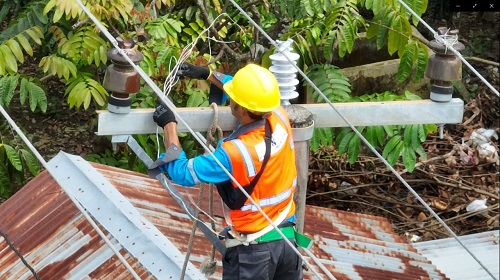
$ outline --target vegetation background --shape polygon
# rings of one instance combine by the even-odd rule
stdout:
[[[0,0],[0,102],[47,162],[60,151],[83,156],[89,160],[141,172],[146,168],[127,148],[112,149],[110,139],[96,136],[96,110],[106,108],[108,93],[101,83],[109,61],[107,55],[112,46],[72,0]],[[340,60],[359,59],[350,56],[361,31],[365,32],[375,48],[383,50],[390,57],[401,58],[397,80],[402,84],[421,79],[428,59],[426,41],[434,38],[398,1],[336,1],[262,0],[258,1],[235,1],[274,39],[294,41],[294,50],[301,55],[299,65],[332,102],[415,99],[420,97],[411,93],[397,92],[369,92],[356,96],[350,93],[351,83],[336,66]],[[455,95],[466,102],[464,122],[458,125],[446,125],[443,140],[438,137],[435,126],[400,126],[360,128],[365,135],[379,135],[370,141],[454,230],[459,235],[498,228],[498,161],[480,158],[475,147],[463,145],[477,129],[490,129],[499,134],[499,99],[469,69],[463,68],[463,79],[454,83]],[[83,2],[114,36],[135,40],[135,46],[145,57],[139,64],[161,88],[172,66],[171,58],[178,58],[194,42],[194,48],[187,58],[190,62],[231,73],[247,62],[269,63],[268,56],[274,52],[273,46],[229,1],[119,0],[84,0]],[[448,236],[378,159],[365,152],[358,138],[347,130],[333,129],[317,130],[312,140],[307,203],[386,217],[392,222],[396,231],[409,236],[416,234],[425,240]],[[481,74],[498,89],[499,13],[451,13],[446,0],[420,1],[404,1],[433,28],[444,26],[460,30],[459,38],[466,48],[462,53]],[[0,122],[0,203],[21,188],[25,182],[42,170],[37,160],[3,118]],[[208,106],[208,84],[203,81],[182,81],[172,90],[171,98],[178,107]],[[138,93],[131,95],[133,108],[154,107],[155,95],[147,85],[143,85]],[[159,145],[153,135],[136,135],[137,140],[153,158]],[[466,212],[466,205],[477,199],[486,199],[487,208],[479,214]],[[192,155],[202,151],[189,135],[181,135],[183,148]],[[304,101],[308,91],[318,103],[325,101],[302,84],[298,102]],[[491,138],[491,143],[498,155],[498,138]]]

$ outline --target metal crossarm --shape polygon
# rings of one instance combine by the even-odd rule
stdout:
[[[345,116],[355,126],[399,125],[416,124],[446,124],[461,123],[463,120],[464,102],[460,99],[454,97],[451,101],[444,103],[435,102],[431,100],[372,102],[362,102],[336,103],[335,106],[341,114]],[[101,136],[110,135],[127,135],[146,134],[162,132],[152,120],[153,109],[135,109],[126,114],[118,114],[103,110],[98,111],[98,128],[97,135]],[[210,108],[198,107],[200,108],[177,108],[176,112],[188,123],[194,132],[206,132],[210,126],[215,112]],[[328,127],[345,127],[349,125],[327,104],[306,104],[300,105],[314,114],[315,128]],[[234,131],[237,126],[237,121],[231,114],[229,107],[223,106],[218,109],[218,125],[224,131]],[[177,127],[178,132],[189,132],[188,128],[180,121]]]

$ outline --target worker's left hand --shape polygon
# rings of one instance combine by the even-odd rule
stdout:
[[[153,119],[156,124],[162,128],[167,124],[171,122],[173,122],[177,123],[175,116],[171,110],[168,107],[164,106],[160,103],[158,103],[154,113],[153,115]]]
[[[197,79],[208,79],[211,74],[211,70],[207,67],[202,66],[198,66],[188,63],[182,63],[179,67],[179,69],[177,73],[177,76],[181,79],[185,77]]]

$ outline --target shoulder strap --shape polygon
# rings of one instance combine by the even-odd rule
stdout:
[[[256,187],[255,186],[260,178],[268,162],[270,156],[271,150],[271,137],[272,139],[270,124],[268,120],[266,118],[265,127],[265,141],[266,149],[263,161],[263,163],[258,173],[253,179],[250,183],[251,188],[253,189],[248,193],[250,194],[252,190]]]
[[[231,140],[238,138],[238,137],[247,133],[251,131],[261,127],[265,125],[266,119],[260,119],[262,120],[255,121],[253,122],[240,127],[225,139],[224,141]]]
[[[266,151],[264,156],[263,163],[258,173],[252,180],[248,185],[241,187],[250,195],[251,195],[257,183],[264,171],[270,157],[271,149],[271,137],[272,137],[270,124],[268,120],[265,123],[265,139]],[[238,209],[242,207],[247,199],[240,189],[234,190],[238,193],[237,197],[234,202],[232,209]]]

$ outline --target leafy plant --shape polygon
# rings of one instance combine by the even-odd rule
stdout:
[[[417,155],[426,160],[426,153],[422,146],[422,142],[426,140],[428,133],[437,131],[437,127],[433,124],[416,124],[414,125],[396,125],[374,126],[367,126],[355,127],[360,133],[370,144],[374,148],[379,151],[391,166],[397,163],[401,157],[403,162],[409,173],[414,170],[417,159]],[[344,127],[333,129],[323,129],[318,132],[315,128],[311,148],[316,151],[320,144],[329,144],[334,143],[340,155],[347,154],[348,162],[352,164],[356,161],[360,153],[362,142],[360,137],[349,127]],[[373,94],[352,98],[350,102],[386,101],[405,100],[419,100],[420,97],[407,91],[402,95],[397,95],[388,91],[380,94]]]
[[[349,79],[342,73],[338,67],[326,64],[315,64],[308,68],[306,73],[308,77],[312,82],[325,96],[330,102],[346,102],[351,100]],[[315,151],[322,145],[326,146],[332,144],[333,140],[334,130],[333,128],[315,128],[314,133],[311,139],[311,149]],[[316,101],[322,103],[327,101],[309,84],[305,83],[308,92],[312,92],[312,96]]]
[[[11,137],[13,134],[10,127],[3,119],[0,123],[0,197],[7,198],[19,187],[23,184],[27,177],[34,176],[40,172],[40,167],[37,159],[31,151],[26,149],[21,145],[19,144],[20,140],[18,137]]]
[[[402,61],[398,73],[399,81],[404,81],[412,76],[415,81],[422,78],[427,64],[427,48],[412,37],[412,28],[418,24],[418,20],[411,15],[409,11],[397,1],[388,1],[382,0],[368,1],[364,0],[358,1],[351,0],[331,1],[306,1],[290,0],[288,1],[280,1],[280,11],[292,21],[289,28],[282,37],[283,41],[291,37],[295,43],[295,49],[301,56],[305,65],[322,64],[335,64],[336,55],[341,58],[352,52],[355,42],[360,37],[359,32],[366,31],[366,37],[374,41],[378,49],[386,48],[390,55],[397,53]],[[427,9],[427,0],[404,1],[420,17]],[[361,16],[359,11],[363,8],[364,14],[373,16]]]

